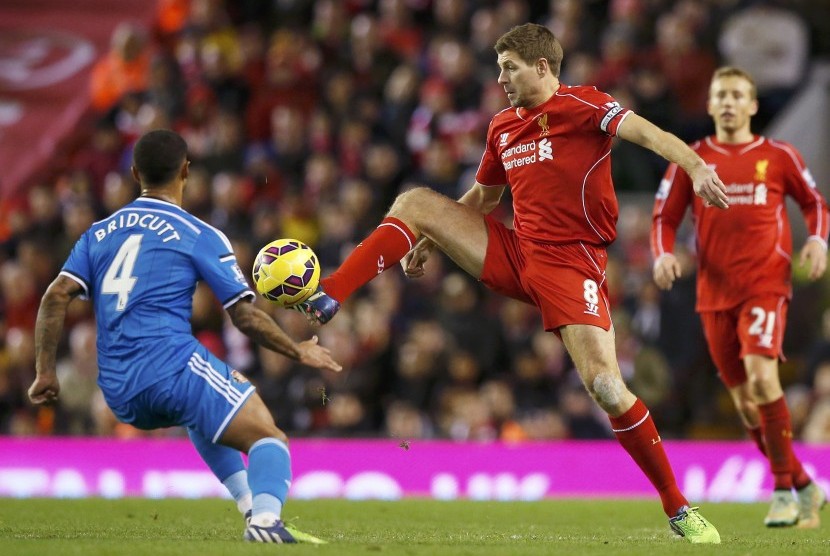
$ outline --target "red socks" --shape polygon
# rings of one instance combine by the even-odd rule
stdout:
[[[337,270],[329,276],[321,280],[321,284],[326,294],[342,303],[356,290],[393,265],[399,262],[414,245],[416,240],[415,236],[403,222],[393,217],[386,217],[374,231],[355,248]]]
[[[668,517],[674,517],[682,506],[687,506],[688,502],[678,488],[674,475],[663,447],[661,439],[647,408],[638,398],[635,403],[629,410],[619,417],[609,417],[614,432],[619,442],[634,460],[658,491],[661,499],[664,511]]]
[[[759,427],[751,428],[747,427],[746,429],[749,435],[752,439],[761,453],[766,456],[767,452],[762,427],[758,426]]]
[[[764,437],[771,469],[774,476],[774,489],[790,489],[797,483],[803,487],[808,483],[809,479],[794,454],[792,447],[792,433],[791,420],[784,396],[777,400],[766,404],[758,404]]]
[[[811,481],[810,477],[804,470],[800,461],[795,455],[794,450],[791,450],[792,456],[790,472],[793,485],[796,489],[801,489],[808,485]],[[761,453],[767,456],[766,446],[762,427],[760,427],[746,429],[750,436],[753,440]]]

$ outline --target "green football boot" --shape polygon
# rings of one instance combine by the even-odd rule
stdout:
[[[677,534],[683,537],[690,542],[696,544],[718,544],[721,542],[719,533],[712,524],[707,521],[698,511],[698,507],[692,507],[684,506],[679,510],[677,515],[669,520],[670,527]]]

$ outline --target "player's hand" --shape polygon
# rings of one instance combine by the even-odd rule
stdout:
[[[728,208],[728,197],[725,186],[713,169],[706,165],[702,165],[697,168],[692,175],[694,192],[698,196],[702,198],[707,205],[714,206],[724,209]]]
[[[800,252],[800,259],[799,263],[802,268],[805,264],[809,264],[808,279],[815,280],[821,277],[825,273],[827,262],[827,249],[823,242],[815,238],[809,238],[806,242]]]
[[[60,389],[59,382],[55,374],[50,374],[46,375],[38,375],[28,391],[28,395],[31,402],[36,405],[48,405],[56,402],[58,398]]]
[[[328,348],[318,345],[319,338],[315,335],[311,339],[303,341],[298,344],[300,351],[299,362],[311,367],[338,372],[342,371],[342,366],[333,359]]]
[[[660,256],[655,262],[653,268],[653,279],[660,289],[667,290],[671,289],[675,280],[681,276],[681,267],[679,262],[673,254],[665,253]]]
[[[410,278],[415,278],[422,277],[425,273],[425,264],[431,253],[435,243],[423,236],[416,244],[404,257],[400,262],[406,276]]]

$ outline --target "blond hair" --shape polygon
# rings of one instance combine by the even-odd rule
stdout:
[[[746,71],[740,68],[732,66],[724,66],[717,69],[713,74],[711,82],[713,82],[718,79],[728,77],[737,77],[746,80],[750,85],[750,93],[753,100],[757,100],[757,88],[753,77]]]

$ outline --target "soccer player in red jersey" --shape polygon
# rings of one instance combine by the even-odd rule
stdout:
[[[807,264],[809,279],[817,279],[825,272],[829,218],[827,207],[799,153],[791,145],[751,133],[749,122],[758,109],[755,84],[751,76],[742,70],[726,66],[713,73],[707,109],[715,124],[716,132],[691,146],[722,177],[729,195],[729,212],[714,210],[693,196],[691,178],[675,164],[669,166],[656,196],[651,237],[654,265],[654,279],[660,288],[669,289],[680,274],[680,265],[672,252],[678,227],[690,204],[698,248],[697,304],[712,358],[744,424],[760,450],[768,457],[774,478],[774,493],[765,524],[771,526],[819,527],[818,510],[825,504],[825,494],[808,476],[793,451],[791,420],[778,374],[778,359],[782,357],[782,341],[791,289],[792,240],[784,197],[791,196],[801,208],[809,233],[799,259],[801,265]]]
[[[464,270],[498,293],[538,306],[546,329],[560,335],[588,392],[608,415],[618,440],[657,489],[673,530],[693,543],[720,543],[719,532],[690,505],[679,489],[648,408],[624,385],[616,358],[605,272],[608,246],[615,238],[618,207],[611,179],[610,151],[613,135],[641,145],[682,166],[694,179],[694,191],[711,204],[726,209],[726,194],[720,178],[685,143],[620,105],[610,96],[591,87],[563,85],[558,78],[563,54],[561,46],[549,29],[537,24],[524,24],[510,30],[495,42],[500,82],[512,106],[492,117],[484,153],[473,185],[457,202],[425,187],[412,189],[400,194],[382,222],[300,308],[312,319],[326,323],[350,294],[378,274],[400,260],[408,277],[420,277],[431,250],[437,246]],[[512,190],[514,217],[512,230],[488,215],[498,204],[507,186]]]

